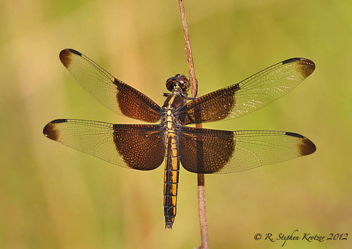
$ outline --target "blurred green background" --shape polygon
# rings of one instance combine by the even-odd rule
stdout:
[[[173,230],[165,230],[162,204],[163,166],[151,172],[142,172],[124,169],[51,141],[43,136],[42,130],[46,123],[56,118],[72,118],[104,121],[114,123],[137,123],[133,120],[116,115],[103,106],[81,88],[59,61],[58,54],[63,48],[73,48],[87,55],[116,77],[140,90],[160,104],[164,102],[165,80],[176,73],[188,73],[182,29],[177,1],[149,0],[85,1],[81,0],[49,1],[2,0],[0,4],[0,73],[1,77],[0,110],[0,248],[12,249],[33,248],[67,249],[126,248],[192,248],[200,244],[197,204],[196,175],[181,169],[178,204],[178,213]],[[317,67],[315,72],[290,94],[253,114],[234,120],[209,124],[204,127],[230,130],[253,129],[290,131],[305,135],[317,144],[317,152],[310,156],[235,174],[206,176],[206,194],[210,244],[212,248],[280,248],[283,242],[254,241],[255,233],[290,234],[297,228],[297,235],[302,236],[304,232],[327,236],[331,233],[352,233],[352,217],[351,112],[352,2],[346,0],[280,1],[276,0],[216,1],[185,1],[196,71],[201,95],[237,82],[275,63],[293,57],[305,57],[313,60]],[[326,241],[322,242],[288,241],[284,248],[351,248],[351,237],[346,241]]]

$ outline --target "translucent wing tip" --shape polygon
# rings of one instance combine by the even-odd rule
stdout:
[[[45,136],[52,140],[57,141],[59,140],[59,132],[56,128],[56,124],[59,123],[67,122],[67,120],[65,119],[56,119],[58,120],[54,120],[49,123],[44,127],[43,132],[44,136]]]
[[[61,51],[59,57],[63,65],[67,68],[69,67],[71,63],[72,55],[73,54],[80,56],[82,56],[83,55],[79,52],[73,49],[65,49]]]
[[[300,71],[304,78],[306,78],[315,70],[315,66],[316,67],[314,62],[308,59],[304,58],[292,58],[287,60],[286,60],[281,63],[284,64],[289,64],[294,63],[292,64],[297,64],[299,65],[301,70]]]
[[[286,132],[285,136],[286,135],[288,135],[294,137],[300,138],[300,141],[297,146],[298,146],[298,150],[301,156],[309,155],[315,152],[316,151],[316,147],[314,143],[312,141],[305,137],[299,134],[290,132]]]

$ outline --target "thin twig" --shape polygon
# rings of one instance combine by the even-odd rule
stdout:
[[[201,239],[202,243],[200,247],[198,248],[203,249],[208,249],[209,247],[208,234],[208,230],[206,212],[205,190],[204,181],[204,174],[198,174],[198,199],[199,215],[200,223]]]
[[[204,174],[197,174],[198,186],[198,194],[199,216],[200,221],[201,241],[201,246],[197,248],[205,249],[209,249],[208,234],[208,230],[206,214],[205,190],[204,181]],[[184,31],[184,35],[186,46],[186,51],[188,63],[189,71],[189,78],[191,86],[192,97],[197,99],[198,95],[198,88],[195,73],[192,54],[190,43],[189,32],[186,17],[184,5],[184,0],[179,0],[179,3],[181,15],[181,19]],[[202,128],[202,124],[197,122],[196,127],[198,128]],[[197,153],[200,153],[198,147],[197,148]],[[200,143],[201,148],[203,143]]]

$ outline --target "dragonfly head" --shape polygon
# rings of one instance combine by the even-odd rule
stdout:
[[[177,86],[179,86],[182,90],[183,93],[186,93],[188,90],[190,86],[190,83],[186,76],[178,74],[177,73],[174,77],[170,77],[166,82],[166,87],[170,92]]]

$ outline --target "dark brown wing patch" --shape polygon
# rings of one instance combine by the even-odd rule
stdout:
[[[117,91],[116,96],[118,105],[122,114],[128,117],[147,122],[157,122],[160,118],[160,108],[158,105],[145,95],[132,87],[122,82],[115,79],[114,84],[116,85]]]
[[[229,131],[216,130],[182,127],[180,138],[180,147],[181,163],[184,168],[191,172],[204,174],[217,172],[222,170],[222,169],[229,161],[233,154],[235,147],[235,141],[233,137],[233,132]]]
[[[113,133],[115,145],[117,150],[124,160],[129,167],[140,170],[151,170],[156,168],[163,162],[164,158],[165,148],[165,144],[164,137],[160,131],[160,126],[144,125],[114,125],[114,131]]]
[[[240,90],[238,84],[222,89],[213,92],[203,96],[189,103],[183,108],[181,109],[179,117],[184,124],[198,123],[205,122],[211,122],[221,120],[226,118],[230,114],[236,103],[236,96],[235,98],[236,91]]]

